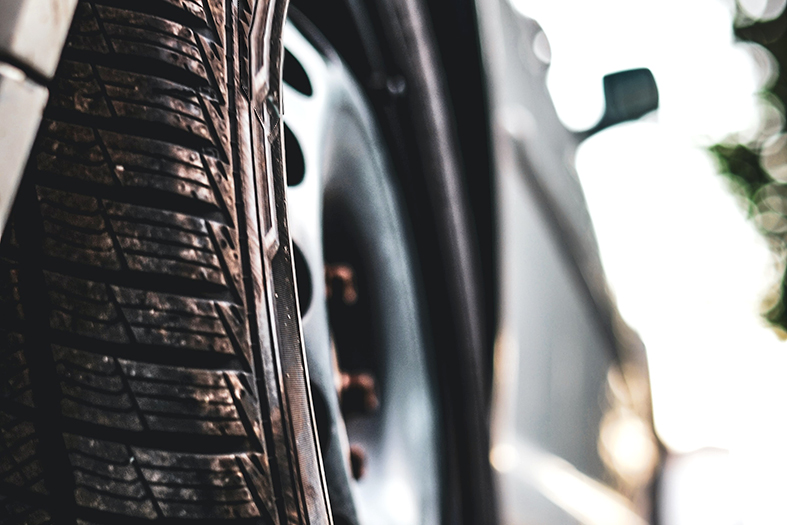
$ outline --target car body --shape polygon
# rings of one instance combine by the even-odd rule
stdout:
[[[657,441],[652,432],[646,355],[640,339],[621,319],[607,290],[593,229],[573,163],[576,146],[585,135],[569,132],[559,121],[545,85],[548,66],[542,50],[545,35],[536,22],[520,15],[507,1],[478,2],[489,92],[496,195],[500,304],[496,349],[496,396],[492,448],[500,473],[501,511],[510,524],[522,519],[546,523],[641,523],[651,520],[649,503],[652,478],[660,460]],[[640,457],[620,458],[623,442],[638,449]]]

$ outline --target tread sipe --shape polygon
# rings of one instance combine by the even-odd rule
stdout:
[[[220,0],[106,0],[79,3],[54,81],[42,124],[0,250],[0,523],[131,524],[154,520],[164,523],[213,523],[224,520],[263,524],[328,523],[300,341],[281,181],[281,144],[278,122],[278,38],[285,8],[272,1]],[[255,86],[250,47],[256,23],[270,28],[270,55],[259,61],[269,73],[262,90]]]

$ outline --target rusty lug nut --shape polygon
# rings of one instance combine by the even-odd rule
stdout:
[[[366,453],[362,446],[356,444],[350,445],[350,462],[351,472],[354,479],[357,480],[361,479],[365,473],[366,459]]]
[[[375,411],[379,406],[379,400],[376,394],[375,379],[371,374],[365,373],[355,373],[341,372],[341,384],[339,392],[339,397],[343,413],[348,414],[354,413],[367,414]]]
[[[356,303],[358,299],[358,295],[355,283],[355,276],[353,268],[346,264],[325,264],[326,297],[330,299],[333,295],[334,285],[338,283],[341,288],[341,297],[343,302],[347,305],[352,305]]]

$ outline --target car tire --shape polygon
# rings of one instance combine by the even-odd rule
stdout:
[[[329,523],[329,513],[304,360],[284,193],[280,96],[281,34],[286,8],[285,1],[151,0],[103,0],[79,4],[50,93],[43,120],[0,249],[0,522],[5,523],[62,523],[101,524],[159,522]]]

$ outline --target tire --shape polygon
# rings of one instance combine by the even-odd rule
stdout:
[[[287,2],[195,0],[103,0],[80,3],[50,93],[50,99],[0,249],[0,522],[102,524],[159,522],[330,523],[304,362],[284,195],[280,109],[281,32]]]

